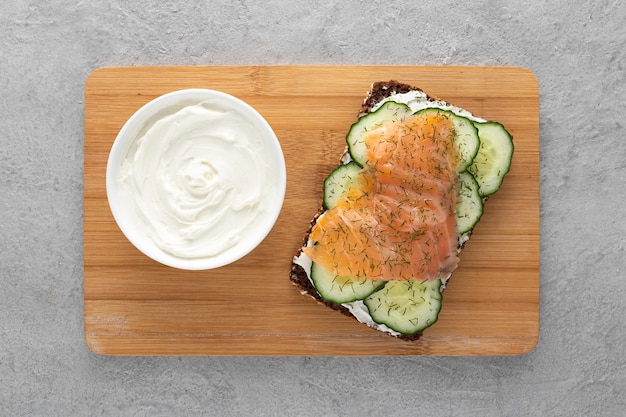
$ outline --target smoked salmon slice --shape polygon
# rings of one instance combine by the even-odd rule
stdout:
[[[448,116],[436,113],[416,113],[403,120],[389,121],[369,132],[363,139],[367,148],[367,158],[354,188],[346,191],[336,206],[324,212],[312,227],[308,245],[302,250],[314,262],[338,275],[389,281],[414,279],[428,281],[447,278],[459,263],[457,253],[459,238],[455,214],[458,180],[459,154],[454,142],[454,125]]]

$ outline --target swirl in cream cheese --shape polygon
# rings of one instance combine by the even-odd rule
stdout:
[[[238,244],[246,234],[259,232],[255,229],[257,220],[270,205],[270,199],[277,197],[269,190],[274,190],[277,174],[272,155],[257,129],[234,109],[208,101],[184,107],[159,119],[145,130],[128,152],[119,177],[146,232],[160,249],[176,257],[191,259],[218,256]]]

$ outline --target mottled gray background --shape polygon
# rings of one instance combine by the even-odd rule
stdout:
[[[107,1],[52,0],[45,2],[15,0],[0,7],[0,415],[76,416],[91,415],[148,416],[188,415],[315,416],[363,415],[522,416],[623,416],[626,409],[626,282],[624,273],[626,242],[626,153],[625,114],[626,4],[618,0],[542,1],[385,1],[329,0],[319,4],[290,1]],[[93,355],[84,344],[82,320],[82,216],[83,98],[86,75],[98,67],[115,65],[210,64],[315,64],[504,65],[529,67],[539,80],[541,97],[541,312],[539,345],[532,353],[516,357],[456,358],[417,357],[403,358],[236,358],[194,357],[119,358]]]

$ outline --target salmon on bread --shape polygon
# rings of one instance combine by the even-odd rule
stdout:
[[[324,201],[312,221],[301,248],[293,259],[290,280],[303,293],[375,329],[406,340],[418,340],[424,329],[436,323],[442,302],[441,293],[460,261],[459,254],[482,214],[482,207],[488,196],[497,190],[509,168],[513,152],[512,138],[502,125],[481,119],[444,101],[432,98],[419,88],[394,81],[373,83],[363,103],[357,120],[350,128],[346,137],[347,147],[340,164],[324,181]]]

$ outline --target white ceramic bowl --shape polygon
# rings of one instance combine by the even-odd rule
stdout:
[[[106,174],[106,188],[108,201],[114,218],[126,238],[140,251],[154,260],[170,267],[188,270],[200,270],[216,268],[235,262],[249,253],[262,242],[275,224],[283,204],[286,185],[286,173],[284,157],[278,139],[270,126],[258,112],[242,100],[222,92],[203,89],[189,89],[172,92],[159,97],[144,105],[128,120],[120,131],[110,151]],[[190,168],[191,176],[196,175],[209,164],[222,165],[217,171],[221,181],[231,181],[224,172],[235,172],[233,164],[226,166],[224,161],[233,158],[242,170],[251,164],[237,161],[240,154],[253,154],[263,162],[265,182],[261,183],[255,175],[247,174],[247,181],[259,189],[266,201],[241,210],[227,209],[231,216],[216,223],[220,229],[207,229],[205,244],[196,242],[193,251],[180,244],[181,240],[170,233],[178,227],[161,227],[159,218],[148,220],[153,214],[154,207],[168,206],[172,200],[164,205],[161,196],[169,192],[153,191],[172,188],[156,184],[159,180],[153,179],[169,171],[153,163],[152,170],[142,168],[141,175],[146,174],[151,185],[143,189],[144,181],[128,180],[128,172],[133,172],[143,166],[135,161],[133,156],[138,150],[138,139],[142,137],[141,146],[146,147],[145,143],[156,143],[155,138],[163,131],[178,134],[180,122],[170,131],[161,128],[149,129],[163,120],[170,120],[171,115],[180,113],[181,109],[198,108],[198,105],[209,107],[216,114],[223,110],[230,114],[232,129],[245,125],[250,129],[245,136],[254,138],[254,146],[248,144],[249,149],[259,145],[263,152],[252,149],[243,153],[238,144],[221,141],[219,161],[210,161],[218,152],[208,148],[201,153],[206,160],[196,163]],[[236,244],[217,250],[212,249],[202,254],[204,248],[221,245],[220,239],[228,239],[232,242],[238,239]],[[251,217],[255,216],[248,226],[237,232],[237,238],[225,235]],[[197,140],[199,126],[194,126],[193,131],[181,133],[186,141]],[[149,155],[141,160],[155,160],[160,154],[153,149],[140,155]],[[211,146],[213,134],[201,133],[203,144]],[[179,152],[173,152],[168,148],[163,148],[161,153],[175,160]],[[220,124],[202,120],[199,125],[212,129]],[[200,180],[215,181],[212,172],[200,175]],[[238,197],[232,197],[230,204],[234,207]],[[190,151],[179,158],[189,160]],[[230,196],[238,196],[242,193],[232,191]],[[143,195],[147,195],[156,200],[144,199]],[[196,215],[203,219],[205,212]],[[170,245],[179,248],[172,251]]]

